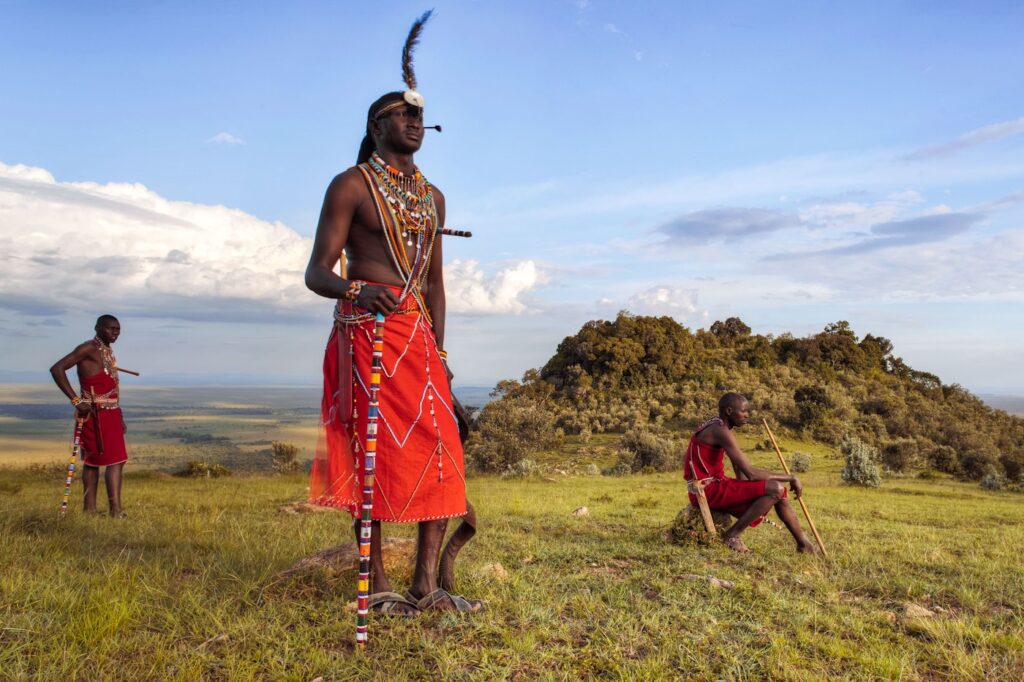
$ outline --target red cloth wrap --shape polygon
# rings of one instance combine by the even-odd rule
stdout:
[[[704,490],[710,509],[725,512],[737,517],[742,516],[757,499],[764,496],[767,481],[760,480],[748,481],[729,477],[725,474],[724,463],[725,452],[724,448],[707,444],[698,439],[698,434],[714,422],[706,422],[690,439],[684,459],[684,476],[686,480],[693,480],[695,471],[698,480],[715,479],[707,484]],[[758,525],[764,520],[764,515],[751,522],[750,528]],[[695,506],[698,504],[696,495],[689,493],[690,502]],[[784,488],[783,499],[789,494]]]
[[[433,330],[416,308],[416,304],[410,295],[397,312],[387,317],[384,327],[373,510],[373,520],[411,522],[462,516],[466,513],[466,500],[463,453],[445,369],[438,352]],[[310,502],[347,509],[358,517],[362,499],[363,459],[366,437],[372,343],[374,320],[354,325],[336,323],[329,337],[323,364],[324,379],[320,436],[311,471]],[[352,303],[341,301],[342,311],[351,315]]]
[[[120,407],[110,408],[96,406],[85,421],[82,428],[81,443],[82,461],[86,466],[108,466],[122,463],[128,460],[124,436],[124,423]],[[103,372],[87,377],[80,377],[81,395],[87,399],[91,398],[92,392],[98,397],[109,399],[118,399],[117,384],[114,379]],[[99,423],[99,436],[97,439],[97,419]]]

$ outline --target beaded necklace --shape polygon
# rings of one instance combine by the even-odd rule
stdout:
[[[414,175],[409,177],[392,167],[374,151],[369,161],[369,166],[374,172],[374,177],[386,200],[388,209],[401,231],[401,235],[407,246],[413,246],[414,242],[410,233],[418,235],[433,231],[437,223],[436,209],[431,185],[418,169],[414,167]]]
[[[116,360],[109,345],[104,343],[98,336],[93,339],[94,344],[100,352],[101,360],[103,367],[103,372],[114,380],[116,386],[118,382],[118,375],[116,365]]]

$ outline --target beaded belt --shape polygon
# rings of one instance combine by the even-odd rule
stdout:
[[[348,300],[339,299],[335,309],[335,319],[340,322],[344,323],[348,323],[352,322],[343,318],[359,315],[360,316],[366,315],[366,319],[372,319],[372,313]],[[390,315],[401,315],[420,312],[419,306],[414,295],[408,295],[400,301],[398,306]]]
[[[119,407],[119,398],[97,398],[95,399],[83,398],[82,403],[91,405],[97,409],[103,409],[107,410],[111,409],[115,409]]]

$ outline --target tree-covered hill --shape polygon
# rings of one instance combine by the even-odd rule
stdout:
[[[913,369],[895,354],[890,340],[869,334],[859,338],[845,320],[828,325],[822,332],[806,337],[758,335],[736,317],[693,332],[669,317],[637,316],[624,312],[611,321],[591,321],[560,343],[555,354],[541,369],[528,371],[521,381],[504,381],[496,387],[500,398],[483,411],[482,422],[513,410],[532,415],[531,430],[541,428],[547,420],[568,434],[591,434],[596,432],[683,431],[715,412],[718,396],[729,390],[748,395],[755,410],[793,433],[834,445],[853,435],[877,449],[883,466],[895,472],[929,468],[975,480],[989,474],[1019,482],[1024,470],[1024,420],[993,409],[958,384],[946,385],[934,374]]]

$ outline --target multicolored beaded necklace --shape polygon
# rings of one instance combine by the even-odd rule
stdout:
[[[103,367],[103,373],[112,378],[116,387],[119,383],[118,373],[116,365],[116,360],[109,345],[105,343],[98,336],[93,338],[93,343],[99,350]]]
[[[405,175],[385,162],[375,151],[368,160],[379,188],[386,199],[388,209],[401,229],[401,235],[407,246],[413,246],[412,233],[418,235],[435,230],[437,222],[436,210],[431,185],[416,167],[412,177]]]

